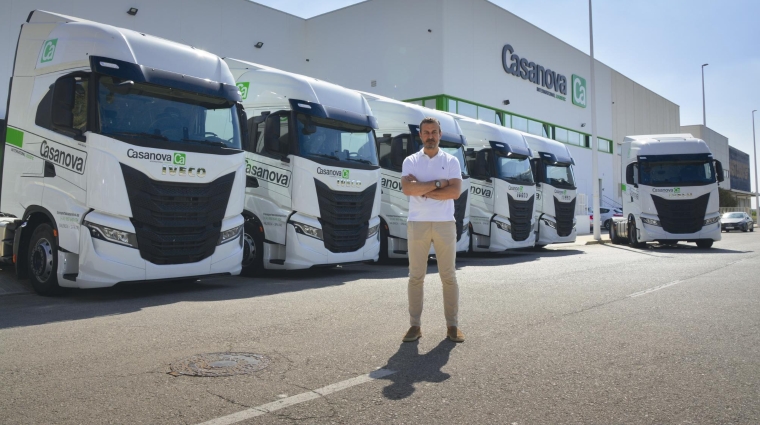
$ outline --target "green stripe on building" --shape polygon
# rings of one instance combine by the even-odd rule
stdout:
[[[14,145],[20,148],[23,147],[23,139],[24,133],[21,131],[8,127],[7,126],[6,138],[6,142],[10,144]]]

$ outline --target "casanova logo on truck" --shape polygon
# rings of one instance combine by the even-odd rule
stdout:
[[[260,163],[257,163],[246,159],[246,174],[253,177],[284,187],[288,187],[290,180],[290,172],[285,170],[280,171],[276,171],[269,168]]]
[[[85,165],[86,153],[73,149],[67,147],[56,143],[57,147],[52,145],[48,145],[48,141],[44,140],[40,146],[40,154],[43,158],[48,160],[57,165],[75,172],[79,174],[83,174]]]

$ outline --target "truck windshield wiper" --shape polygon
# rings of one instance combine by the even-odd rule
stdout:
[[[228,147],[225,143],[217,141],[215,141],[204,139],[203,140],[191,139],[184,138],[182,141],[191,142],[195,143],[221,147]]]
[[[161,140],[168,141],[169,139],[165,136],[158,134],[143,132],[136,132],[138,133],[133,132],[119,131],[121,132],[104,133],[105,136],[117,135],[133,137],[144,137]]]
[[[358,158],[347,158],[347,160],[358,162],[365,164],[374,165],[372,162],[372,161],[364,159]]]
[[[334,155],[323,154],[315,153],[311,153],[310,156],[318,157],[336,160],[339,161],[341,161],[342,160],[338,157]]]

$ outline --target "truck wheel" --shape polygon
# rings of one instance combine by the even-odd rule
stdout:
[[[389,230],[387,224],[381,220],[380,227],[380,249],[378,263],[383,264],[387,264],[389,261],[388,246]]]
[[[696,243],[697,247],[703,249],[707,249],[711,248],[713,244],[713,240],[698,240]]]
[[[57,276],[57,251],[56,240],[53,234],[53,230],[49,224],[40,224],[34,231],[29,244],[28,259],[27,259],[29,279],[33,288],[39,295],[46,296],[52,296],[62,293],[62,288],[58,285]]]
[[[638,241],[637,238],[637,231],[635,221],[629,221],[628,226],[628,241],[630,246],[634,248],[642,248],[645,244]]]
[[[262,226],[253,220],[248,220],[244,226],[243,245],[244,251],[241,276],[255,276],[263,270],[263,235],[259,226]]]
[[[620,244],[620,240],[617,235],[616,228],[616,226],[610,224],[609,229],[609,236],[612,244],[618,245]]]

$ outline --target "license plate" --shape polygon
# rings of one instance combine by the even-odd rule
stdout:
[[[725,229],[732,229],[735,227],[731,226],[726,226]]]

